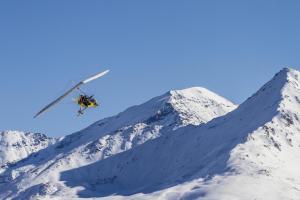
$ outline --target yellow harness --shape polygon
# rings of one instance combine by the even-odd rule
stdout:
[[[78,102],[78,103],[81,107],[89,107],[87,108],[93,107],[97,107],[96,103],[89,101],[89,104],[87,106],[84,104],[82,103],[84,102]]]
[[[77,100],[77,104],[81,107],[85,108],[89,108],[93,107],[94,108],[98,106],[97,102],[95,101],[91,101],[87,99],[85,100],[88,101],[88,104],[85,104],[79,97]]]

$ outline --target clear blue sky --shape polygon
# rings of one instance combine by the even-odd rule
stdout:
[[[296,68],[300,67],[300,5],[299,1],[253,0],[246,1],[182,0],[137,0],[115,1],[94,0],[84,1],[72,0],[0,1],[0,78],[1,130],[12,129],[45,133],[52,136],[62,136],[81,129],[104,117],[113,115],[132,105],[138,104],[172,89],[178,89],[194,86],[203,86],[237,103],[241,103],[282,68],[288,66]],[[107,68],[111,69],[111,73],[102,79],[96,81],[83,88],[90,93],[95,94],[102,104],[100,109],[88,111],[84,117],[76,118],[77,107],[71,101],[72,96],[61,104],[37,119],[31,118],[39,109],[61,94],[65,90],[72,85],[72,80],[78,81],[90,75]]]

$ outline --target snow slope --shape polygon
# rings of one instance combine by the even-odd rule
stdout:
[[[49,146],[50,145],[55,143],[56,139],[47,137],[46,135],[39,133],[26,133],[18,131],[5,131],[0,133],[0,164],[1,170],[2,170],[16,162],[21,160],[36,152]]]
[[[235,109],[237,106],[225,99],[204,88],[195,87],[183,90],[171,91],[161,96],[152,99],[144,104],[130,108],[116,116],[102,120],[81,131],[60,139],[56,144],[36,153],[35,156],[17,163],[1,174],[0,179],[0,191],[2,191],[0,197],[11,199],[15,197],[20,199],[25,198],[29,199],[41,195],[54,194],[64,196],[64,191],[68,189],[60,179],[61,172],[69,169],[73,169],[91,164],[136,147],[165,134],[169,134],[176,129],[189,125],[189,124],[198,125],[205,123],[216,117],[223,115]]]

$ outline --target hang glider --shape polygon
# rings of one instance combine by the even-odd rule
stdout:
[[[83,93],[80,89],[81,86],[99,78],[105,75],[110,71],[108,70],[101,72],[94,75],[78,83],[73,87],[66,92],[61,96],[46,106],[33,117],[35,118],[37,117],[52,107],[57,104],[70,94],[75,90],[79,90],[82,94],[76,99],[76,103],[80,106],[80,110],[78,112],[79,115],[83,114],[83,111],[88,108],[93,107],[97,107],[98,105],[97,101],[92,97],[94,96],[89,96]]]

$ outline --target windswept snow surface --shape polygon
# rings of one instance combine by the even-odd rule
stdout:
[[[289,68],[285,68],[246,101],[233,111],[236,106],[224,99],[202,88],[194,88],[178,91],[172,91],[139,106],[133,107],[114,117],[102,120],[84,130],[61,139],[54,145],[37,152],[35,156],[18,162],[1,173],[0,199],[127,199],[197,200],[300,200],[300,72]]]
[[[0,175],[0,198],[11,199],[37,199],[41,197],[46,198],[53,196],[64,199],[68,196],[68,198],[79,197],[76,190],[69,188],[60,177],[63,171],[74,169],[92,164],[108,158],[120,153],[139,146],[148,141],[153,140],[162,136],[172,134],[175,130],[188,125],[198,125],[206,123],[214,118],[219,117],[235,109],[237,106],[225,99],[204,88],[197,87],[181,90],[171,91],[161,96],[152,99],[144,104],[130,108],[116,116],[99,121],[87,128],[81,131],[60,139],[56,144],[40,151],[27,159],[24,159],[8,169]]]

